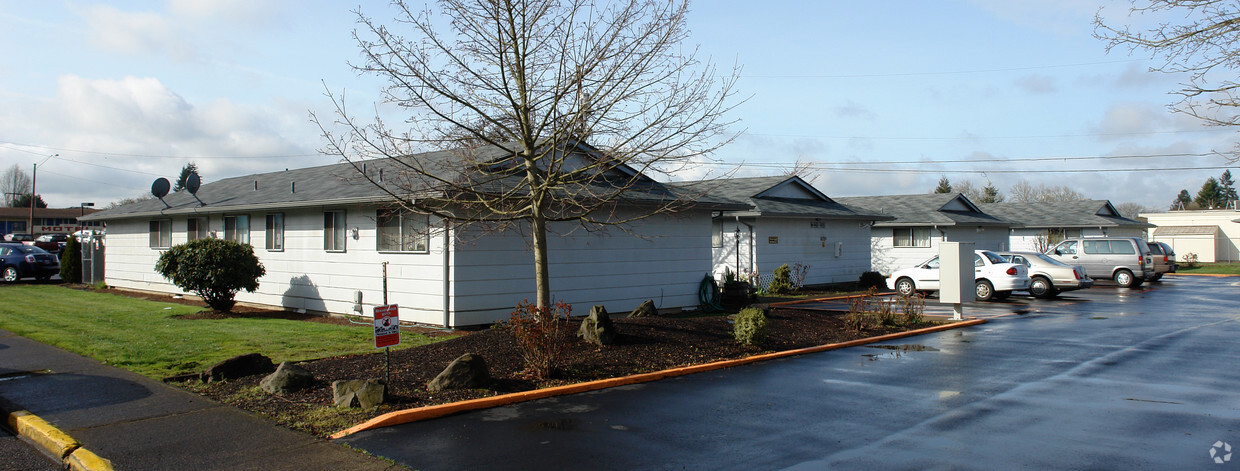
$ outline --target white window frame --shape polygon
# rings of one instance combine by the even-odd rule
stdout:
[[[225,229],[224,234],[224,239],[244,244],[250,244],[250,233],[251,229],[250,222],[250,216],[247,214],[237,214],[235,215],[224,215],[224,222]],[[244,221],[244,227],[241,226]],[[230,224],[233,228],[230,230]]]
[[[150,248],[160,250],[171,249],[172,223],[171,219],[155,219],[149,221],[149,244]]]
[[[928,248],[932,246],[931,228],[927,227],[899,227],[893,229],[892,243],[895,248]],[[906,232],[906,242],[901,244],[901,232]]]
[[[419,253],[429,253],[429,232],[430,226],[429,215],[403,210],[389,210],[381,209],[376,211],[376,249],[380,252]],[[383,223],[395,219],[396,225]],[[395,228],[395,235],[389,232]]]
[[[324,212],[324,230],[323,247],[325,252],[340,253],[347,251],[346,225],[347,227],[347,214],[345,210],[329,210]]]
[[[265,246],[267,251],[278,252],[284,251],[285,242],[284,235],[285,226],[283,213],[268,213],[265,217]]]

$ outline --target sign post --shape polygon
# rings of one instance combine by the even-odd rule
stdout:
[[[400,336],[398,312],[398,305],[390,305],[376,306],[374,310],[374,318],[375,348],[385,348],[385,381],[390,385],[390,347],[400,344]]]
[[[953,304],[953,320],[961,320],[963,312],[963,303],[971,301],[975,295],[974,243],[968,242],[941,242],[939,246],[940,278],[940,303]]]

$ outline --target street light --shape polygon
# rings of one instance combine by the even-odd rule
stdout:
[[[81,216],[84,216],[84,208],[88,206],[93,207],[96,205],[92,202],[82,202],[84,203],[80,203],[81,211]]]

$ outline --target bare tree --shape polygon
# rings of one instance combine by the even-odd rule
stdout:
[[[1025,180],[1020,180],[1009,189],[1008,195],[1011,202],[1041,202],[1074,201],[1087,199],[1084,194],[1066,186],[1049,186],[1042,184],[1034,185]]]
[[[0,177],[0,190],[3,194],[4,207],[15,207],[15,202],[24,196],[28,197],[32,189],[32,181],[30,175],[26,173],[16,164],[5,170],[3,177]]]
[[[1187,74],[1188,79],[1174,94],[1180,95],[1180,100],[1169,106],[1173,111],[1186,114],[1212,125],[1225,126],[1240,125],[1240,96],[1236,93],[1240,85],[1235,76],[1240,59],[1240,4],[1230,0],[1133,0],[1133,6],[1129,11],[1129,18],[1134,20],[1144,17],[1154,20],[1155,27],[1144,30],[1133,30],[1131,25],[1117,26],[1107,25],[1100,12],[1095,18],[1095,36],[1107,42],[1107,52],[1116,47],[1127,47],[1130,53],[1139,50],[1145,51],[1163,64],[1150,69],[1163,72]],[[1235,160],[1240,155],[1239,147],[1233,149],[1230,159]]]
[[[477,223],[493,230],[516,227],[525,232],[533,249],[538,306],[549,306],[548,222],[567,221],[586,228],[625,224],[642,217],[683,208],[683,202],[674,197],[653,201],[637,214],[616,211],[619,200],[658,185],[644,175],[673,173],[731,140],[724,115],[733,108],[733,87],[739,71],[719,75],[714,65],[681,44],[688,38],[687,1],[621,0],[603,3],[587,0],[438,0],[439,13],[412,9],[405,1],[395,1],[396,17],[390,26],[356,11],[360,28],[353,33],[364,59],[354,70],[383,78],[382,100],[409,112],[405,119],[411,129],[397,131],[378,116],[366,123],[346,108],[343,98],[329,91],[337,112],[332,123],[312,116],[327,142],[324,152],[342,157],[361,171],[363,160],[380,158],[399,169],[398,184],[378,184],[404,209],[432,213],[459,227]],[[445,152],[417,154],[418,150],[440,150]]]
[[[1138,203],[1127,202],[1121,203],[1115,206],[1120,215],[1127,218],[1136,220],[1139,216],[1140,213],[1147,212],[1152,212],[1157,210],[1157,208],[1152,208]]]

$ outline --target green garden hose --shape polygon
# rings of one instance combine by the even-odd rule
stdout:
[[[707,274],[699,285],[699,299],[700,303],[699,308],[705,312],[716,312],[724,310],[720,304],[721,296],[717,283],[711,275]]]

